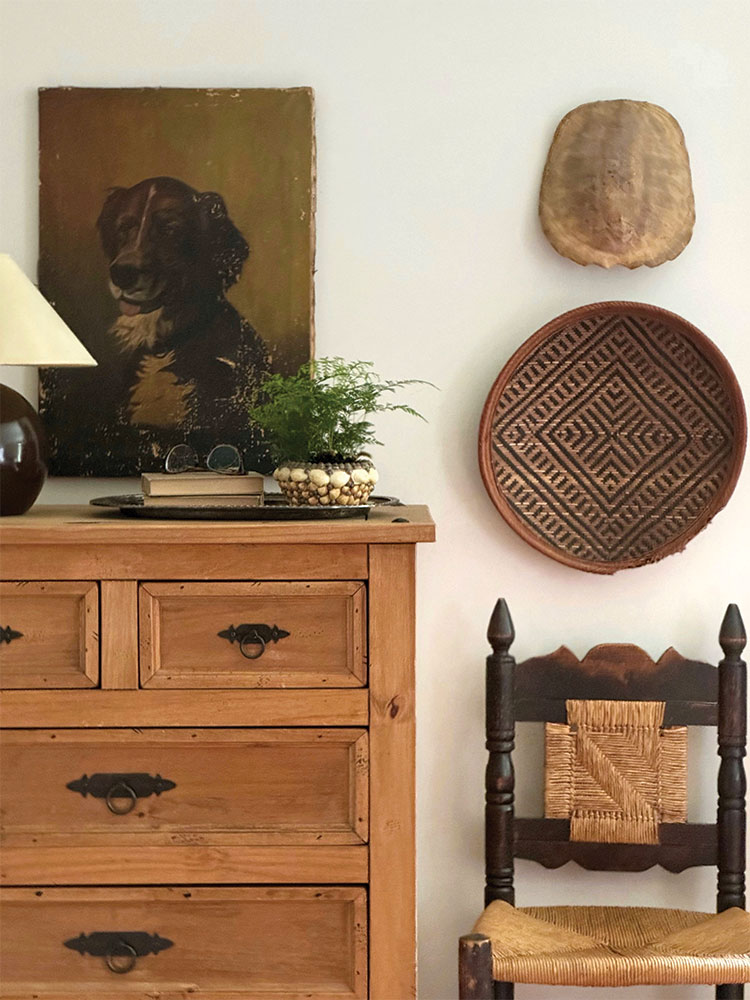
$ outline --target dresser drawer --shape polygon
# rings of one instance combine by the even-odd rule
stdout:
[[[57,1000],[80,1000],[84,997],[182,1000],[193,993],[208,999],[329,1000],[367,996],[366,941],[366,892],[360,888],[321,887],[279,888],[207,888],[183,887],[164,889],[15,889],[2,892],[1,997],[7,1000],[53,997]]]
[[[263,583],[143,583],[140,588],[140,673],[142,686],[184,688],[229,688],[338,687],[361,686],[366,683],[366,594],[363,582]]]
[[[97,583],[89,581],[68,582],[0,582],[0,688],[69,688],[97,686],[99,679],[99,600]]]
[[[10,855],[12,847],[118,846],[132,848],[166,845],[332,845],[361,844],[367,840],[368,778],[367,733],[361,729],[303,729],[291,729],[7,730],[0,733],[0,813],[4,843]]]

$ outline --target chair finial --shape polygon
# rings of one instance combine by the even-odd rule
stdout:
[[[744,624],[738,606],[732,603],[728,605],[720,630],[719,642],[726,657],[732,655],[739,657],[746,645],[747,637]]]
[[[515,631],[505,598],[500,598],[497,602],[490,619],[487,635],[488,641],[492,647],[494,653],[503,653],[507,652],[515,637]]]

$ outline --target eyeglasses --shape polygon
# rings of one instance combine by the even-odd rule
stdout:
[[[205,467],[212,472],[228,475],[236,475],[244,473],[244,464],[239,450],[234,445],[220,444],[213,447],[206,458]],[[165,472],[175,474],[191,471],[200,471],[204,468],[195,449],[187,444],[179,444],[171,448],[167,454],[165,461]]]

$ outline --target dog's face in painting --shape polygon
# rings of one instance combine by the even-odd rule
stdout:
[[[107,196],[97,223],[103,248],[109,264],[109,286],[123,316],[133,317],[162,308],[170,315],[187,305],[200,299],[207,303],[218,300],[238,278],[249,252],[247,242],[229,218],[223,199],[214,192],[199,192],[174,177],[155,177],[143,180],[129,188],[114,188]]]

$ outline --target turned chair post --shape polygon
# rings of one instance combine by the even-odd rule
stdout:
[[[717,913],[732,907],[745,908],[746,781],[743,760],[746,753],[746,696],[747,674],[746,665],[741,656],[747,640],[744,625],[737,605],[730,603],[722,623],[719,640],[724,656],[719,665],[719,692],[718,751],[721,761],[719,770],[717,826],[718,854]],[[742,985],[730,984],[716,987],[716,1000],[740,1000],[744,994]]]
[[[513,832],[514,812],[514,774],[512,758],[515,732],[514,713],[514,681],[515,661],[508,651],[516,635],[505,599],[499,599],[490,620],[487,637],[493,651],[487,658],[486,681],[486,745],[489,755],[486,771],[485,844],[486,873],[485,906],[495,900],[503,900],[513,905],[515,901],[513,880],[514,874]]]
[[[492,972],[491,941],[484,935],[473,933],[461,937],[459,941],[459,1000],[494,1000],[494,990]]]
[[[485,907],[495,900],[503,900],[511,905],[515,905],[514,882],[514,773],[512,758],[515,733],[514,701],[515,661],[508,651],[516,635],[506,601],[501,598],[497,603],[490,620],[487,637],[493,651],[487,658],[486,681],[486,747],[489,753],[485,779],[486,796],[485,815],[485,848],[486,870]],[[512,1000],[514,993],[513,983],[494,982],[494,1000]]]
[[[730,604],[722,624],[719,641],[725,655],[719,665],[719,693],[718,752],[721,759],[718,783],[718,879],[717,912],[733,907],[745,908],[745,804],[746,782],[742,759],[746,753],[746,692],[747,678],[746,665],[740,656],[747,642],[743,623],[737,605]]]
[[[486,747],[489,753],[485,776],[486,801],[485,810],[485,852],[486,872],[485,905],[500,898],[514,906],[513,863],[514,776],[511,753],[514,748],[514,681],[515,659],[508,653],[515,634],[506,601],[500,598],[496,604],[488,626],[487,639],[493,649],[486,662]],[[513,1000],[513,983],[493,981],[491,943],[485,935],[472,934],[461,937],[459,944],[459,1000]]]

